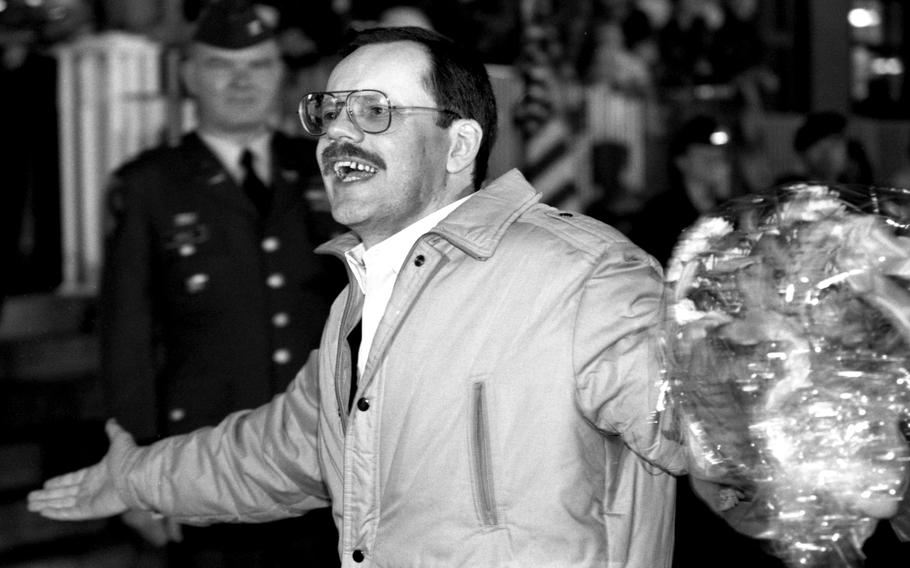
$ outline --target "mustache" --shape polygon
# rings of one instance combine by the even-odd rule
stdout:
[[[354,158],[369,162],[381,169],[386,169],[386,163],[381,157],[371,152],[369,152],[353,144],[345,142],[333,143],[325,148],[321,155],[323,166],[323,174],[328,175],[332,173],[331,161],[340,158]]]

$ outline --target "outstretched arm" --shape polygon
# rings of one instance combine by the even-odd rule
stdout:
[[[104,458],[95,465],[48,480],[42,489],[31,492],[28,496],[28,509],[50,519],[75,521],[108,517],[123,513],[127,508],[116,487],[114,479],[116,474],[115,464],[122,463],[137,447],[131,435],[124,430],[114,420],[109,420],[105,427],[110,443],[110,448]]]

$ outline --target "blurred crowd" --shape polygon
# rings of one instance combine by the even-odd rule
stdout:
[[[646,93],[657,85],[665,89],[713,85],[752,91],[773,88],[774,78],[767,70],[763,38],[757,21],[760,7],[757,0],[567,0],[551,8],[562,48],[560,72],[581,81],[608,83],[620,89]],[[376,25],[418,25],[435,29],[479,54],[487,63],[514,64],[522,50],[522,24],[531,6],[546,3],[517,0],[312,0],[304,3],[285,0],[265,0],[261,3],[275,8],[285,60],[293,68],[309,67],[334,54],[346,31]],[[182,0],[117,2],[112,0],[13,0],[0,7],[0,27],[6,48],[27,36],[39,43],[53,43],[83,33],[119,30],[142,34],[171,45],[183,43],[206,0]],[[11,62],[8,54],[4,61],[7,67]],[[15,29],[19,38],[9,37]]]
[[[775,96],[781,86],[767,32],[765,8],[758,0],[567,0],[560,2],[517,0],[307,0],[262,0],[277,23],[279,43],[286,68],[281,130],[300,135],[295,109],[302,93],[321,89],[337,59],[335,53],[348,31],[378,25],[417,25],[445,33],[489,64],[516,65],[525,55],[528,25],[533,12],[546,6],[546,23],[554,36],[553,71],[562,84],[609,86],[612,92],[637,98],[648,104],[647,126],[660,143],[647,147],[649,175],[648,186],[636,192],[624,187],[619,172],[596,173],[605,169],[616,170],[612,163],[594,164],[594,197],[586,212],[628,231],[648,198],[674,185],[673,138],[683,133],[687,120],[708,115],[730,136],[725,150],[733,186],[730,195],[757,190],[784,179],[769,167],[766,151],[768,141],[760,123],[766,111],[778,111]],[[20,190],[3,194],[4,258],[4,266],[18,266],[25,280],[12,284],[11,289],[50,290],[59,282],[59,200],[51,194],[60,182],[46,177],[56,175],[55,70],[51,47],[87,35],[118,31],[146,36],[179,53],[191,35],[197,18],[209,0],[10,0],[0,5],[0,71],[5,88],[1,94],[7,125],[2,156],[4,171],[21,173]],[[859,140],[850,136],[848,116],[841,116],[851,162],[858,171],[855,181],[890,183],[904,179],[889,171],[873,172]],[[812,169],[794,140],[795,176],[804,178]],[[595,147],[592,161],[600,160]]]

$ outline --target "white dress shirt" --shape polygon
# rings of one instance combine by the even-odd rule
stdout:
[[[243,151],[248,148],[254,156],[253,167],[260,179],[268,186],[272,180],[271,173],[270,147],[271,133],[265,133],[252,140],[249,144],[242,146],[231,140],[208,133],[200,132],[199,136],[218,158],[235,181],[239,184],[243,182],[244,173],[240,161]]]
[[[358,376],[362,376],[376,331],[390,299],[400,269],[418,238],[429,231],[471,196],[469,195],[426,216],[402,230],[368,249],[361,243],[344,254],[362,292],[365,296],[361,324],[361,342],[358,354]]]

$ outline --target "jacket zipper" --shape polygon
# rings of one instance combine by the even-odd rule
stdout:
[[[479,512],[482,524],[486,526],[496,526],[498,523],[493,486],[490,443],[488,432],[488,420],[485,395],[485,384],[478,382],[473,385],[472,443],[474,447],[474,457],[473,464],[477,488],[477,496]]]

